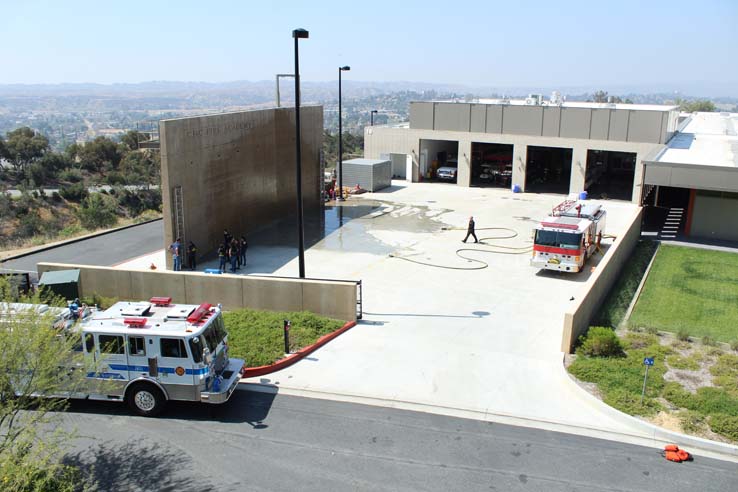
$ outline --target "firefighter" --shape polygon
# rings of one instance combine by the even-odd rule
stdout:
[[[474,238],[476,244],[477,243],[479,242],[476,235],[475,234],[475,223],[472,215],[469,218],[467,233],[465,237],[462,242],[465,244],[470,235]]]

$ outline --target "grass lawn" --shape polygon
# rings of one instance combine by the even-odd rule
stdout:
[[[284,357],[283,319],[290,320],[292,325],[290,331],[290,352],[294,352],[313,343],[322,336],[332,332],[343,326],[345,322],[322,317],[308,312],[281,312],[261,311],[249,309],[224,312],[225,327],[228,333],[229,355],[238,358],[245,358],[247,367],[255,367],[270,364]]]
[[[656,329],[671,332],[685,331],[691,336],[698,337],[709,336],[716,340],[726,342],[738,339],[738,254],[677,246],[661,245],[642,292],[629,321],[630,326]]]

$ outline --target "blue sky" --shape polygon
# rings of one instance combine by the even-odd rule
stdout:
[[[272,79],[274,74],[293,71],[292,28],[303,27],[310,31],[310,39],[299,42],[303,80],[335,80],[338,65],[350,64],[353,71],[345,76],[362,81],[417,81],[491,86],[652,84],[666,81],[738,83],[738,0],[668,1],[655,0],[587,1],[425,1],[405,0],[323,1],[215,0],[207,1],[75,1],[0,0],[0,83],[133,82],[156,80],[222,81]]]

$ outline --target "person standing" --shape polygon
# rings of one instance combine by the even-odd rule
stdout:
[[[223,244],[221,244],[218,249],[219,262],[219,269],[221,273],[225,273],[226,269],[226,263],[227,259],[226,254],[227,254],[226,250],[226,246]]]
[[[470,235],[474,238],[476,244],[477,243],[479,242],[476,235],[475,234],[475,223],[472,215],[469,218],[467,233],[465,237],[462,242],[465,244]]]
[[[181,271],[181,239],[177,238],[174,243],[170,245],[169,249],[172,254],[173,260],[173,271]]]
[[[244,235],[241,236],[239,247],[240,246],[241,263],[245,266],[246,260],[246,253],[248,246],[246,239]]]
[[[189,241],[187,249],[188,258],[189,266],[190,270],[195,270],[196,268],[197,258],[196,260],[197,249],[193,241]]]
[[[230,259],[231,269],[230,268],[231,273],[235,273],[237,268],[238,254],[234,243],[231,243],[228,254],[229,254]]]
[[[230,245],[232,238],[231,234],[229,233],[227,229],[224,229],[223,234],[224,240],[223,244],[227,247],[226,248]]]

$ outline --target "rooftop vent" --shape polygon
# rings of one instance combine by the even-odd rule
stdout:
[[[150,313],[149,312],[151,304],[146,302],[140,302],[136,303],[130,303],[125,306],[121,309],[121,314],[124,316],[132,316],[136,317],[145,316]]]

